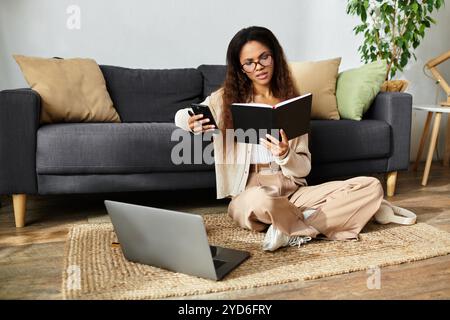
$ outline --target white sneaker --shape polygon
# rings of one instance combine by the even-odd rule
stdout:
[[[268,229],[265,236],[263,243],[263,250],[268,251],[274,251],[281,247],[290,246],[296,246],[300,247],[303,244],[311,240],[312,238],[308,236],[289,236],[283,233],[271,225]]]

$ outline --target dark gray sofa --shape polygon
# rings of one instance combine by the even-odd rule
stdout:
[[[104,75],[110,95],[123,123],[70,123],[39,125],[40,99],[38,93],[30,89],[5,90],[0,92],[0,194],[13,195],[16,226],[24,226],[26,194],[43,194],[86,193],[207,188],[215,188],[214,166],[210,164],[190,164],[174,165],[170,159],[171,149],[178,141],[171,141],[171,133],[175,129],[174,116],[177,110],[201,101],[220,86],[225,76],[225,65],[203,65],[197,68],[158,70],[133,69],[103,65],[101,69]],[[404,93],[379,93],[362,121],[338,120],[313,120],[310,140],[313,168],[307,179],[309,183],[347,176],[380,173],[388,173],[388,195],[394,194],[396,171],[408,169],[409,160],[412,95]],[[204,148],[209,143],[202,140]],[[202,137],[195,135],[193,141]]]

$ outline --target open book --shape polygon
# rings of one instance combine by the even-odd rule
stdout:
[[[266,138],[264,134],[268,133],[281,140],[279,129],[283,129],[289,140],[309,132],[310,126],[310,117],[312,101],[312,94],[308,93],[279,103],[274,106],[266,104],[256,103],[232,103],[231,109],[235,133],[238,142],[253,143],[259,143],[259,138]]]

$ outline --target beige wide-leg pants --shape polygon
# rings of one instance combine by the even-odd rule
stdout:
[[[344,240],[357,238],[360,231],[373,216],[379,208],[384,194],[381,184],[377,178],[363,176],[341,181],[334,181],[312,186],[299,186],[290,179],[284,176],[280,170],[275,172],[267,171],[254,172],[250,173],[245,190],[233,198],[228,207],[228,213],[241,227],[257,231],[263,231],[271,224],[284,233],[290,235],[298,235],[315,237],[322,233],[326,238],[334,240]],[[315,209],[317,210],[305,220],[302,212],[307,209]]]

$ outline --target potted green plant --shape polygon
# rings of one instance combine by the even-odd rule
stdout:
[[[398,71],[402,71],[412,56],[417,60],[416,56],[413,51],[419,46],[421,39],[424,38],[426,29],[437,22],[429,15],[434,11],[445,5],[444,0],[348,0],[347,6],[346,10],[348,14],[360,16],[361,23],[353,28],[354,34],[364,33],[364,42],[358,47],[358,51],[361,55],[361,60],[365,63],[385,59],[387,62],[387,70],[384,87],[385,91],[404,91],[407,85],[407,81],[401,80],[392,80]]]

